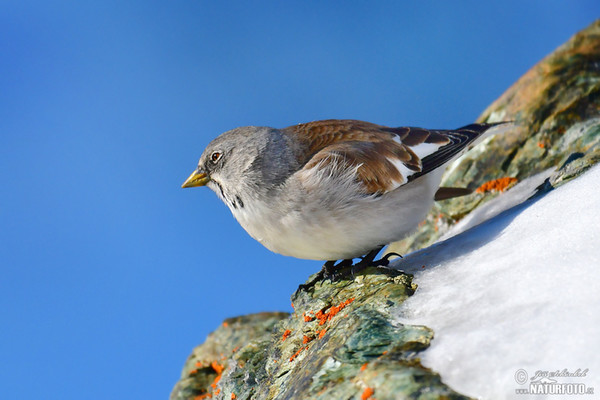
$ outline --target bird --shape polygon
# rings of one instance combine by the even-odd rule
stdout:
[[[392,127],[351,119],[331,119],[298,124],[281,129],[257,126],[240,127],[223,133],[210,142],[201,155],[197,167],[183,184],[183,188],[207,186],[227,205],[235,218],[249,235],[273,252],[297,258],[326,261],[321,272],[326,277],[335,277],[335,272],[346,266],[387,265],[389,255],[378,261],[373,260],[384,246],[407,236],[422,222],[435,201],[464,195],[473,192],[466,188],[440,188],[442,175],[449,163],[506,122],[470,124],[454,130],[428,129],[413,127]],[[355,258],[362,258],[357,264],[352,263]]]

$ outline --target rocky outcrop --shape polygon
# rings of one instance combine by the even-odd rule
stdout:
[[[298,290],[292,297],[294,314],[266,313],[228,319],[203,344],[196,348],[186,363],[181,380],[174,389],[171,399],[201,399],[210,397],[221,399],[315,399],[368,398],[372,395],[380,399],[395,398],[399,392],[417,399],[460,399],[465,398],[444,385],[436,373],[423,367],[417,356],[419,351],[429,346],[434,332],[423,326],[407,326],[394,321],[394,311],[415,289],[410,276],[397,271],[371,268],[358,275],[354,279],[337,282],[320,282],[308,290]]]
[[[415,234],[391,246],[389,250],[404,254],[432,244],[455,223],[476,208],[519,181],[548,169],[570,164],[569,168],[562,169],[551,178],[550,186],[546,185],[545,190],[565,182],[582,173],[599,160],[600,152],[600,20],[577,34],[532,68],[481,114],[477,122],[515,121],[515,127],[506,133],[492,138],[458,160],[448,170],[444,177],[443,186],[467,187],[480,190],[468,196],[438,202],[434,207],[423,224]],[[512,178],[493,185],[485,184],[500,178]]]
[[[428,347],[434,333],[427,327],[400,324],[395,317],[397,308],[417,289],[410,276],[397,271],[370,268],[350,279],[337,282],[321,281],[309,289],[297,291],[292,297],[294,313],[263,313],[228,319],[199,346],[187,360],[180,380],[172,391],[171,399],[331,399],[466,398],[444,384],[439,375],[421,365],[418,354]],[[479,188],[471,195],[438,203],[414,235],[392,246],[394,251],[406,252],[432,244],[452,225],[503,190],[507,190],[515,183],[539,172],[552,169],[539,191],[547,191],[579,175],[600,159],[600,21],[575,36],[529,71],[483,113],[478,121],[514,120],[516,125],[510,132],[487,140],[452,166],[444,177],[444,185]]]

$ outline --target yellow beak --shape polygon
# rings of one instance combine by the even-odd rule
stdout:
[[[204,186],[210,181],[210,176],[204,172],[202,172],[198,170],[196,170],[188,177],[182,185],[182,188],[184,188]]]

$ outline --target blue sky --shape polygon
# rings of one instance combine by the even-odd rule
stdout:
[[[451,128],[472,122],[480,112],[530,67],[600,15],[599,1],[330,2],[90,1],[19,1],[0,2],[0,309],[2,321],[0,348],[0,386],[4,398],[80,399],[166,398],[189,352],[226,317],[261,311],[290,311],[289,295],[322,263],[274,255],[248,236],[210,190],[179,188],[194,167],[205,145],[222,131],[245,125],[283,126],[325,118],[355,118],[383,124]]]

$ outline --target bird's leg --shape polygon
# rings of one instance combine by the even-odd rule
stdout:
[[[329,278],[334,274],[335,268],[335,260],[328,260],[330,261],[326,261],[321,270],[319,274],[321,278],[325,279]]]
[[[390,261],[389,258],[393,256],[397,256],[402,258],[402,255],[394,252],[387,253],[379,260],[375,261],[375,258],[384,246],[382,245],[372,250],[364,256],[360,262],[353,266],[352,273],[354,274],[370,266],[377,267],[387,267]]]
[[[341,261],[336,265],[336,260],[332,260],[326,261],[321,270],[316,274],[312,280],[307,283],[299,285],[298,291],[311,289],[318,281],[328,279],[332,282],[336,282],[345,276],[350,272],[352,276],[370,266],[377,267],[385,267],[390,264],[389,257],[396,256],[402,258],[402,255],[394,252],[387,253],[380,259],[375,261],[376,255],[386,246],[382,245],[367,253],[358,263],[353,265],[353,259],[345,259]],[[347,267],[352,267],[349,271],[344,271]]]
[[[385,245],[380,245],[380,246],[372,250],[362,257],[361,261],[354,265],[352,269],[352,273],[353,275],[374,264],[374,259],[384,246]]]
[[[329,261],[324,264],[323,269],[324,273],[323,275],[323,279],[328,279],[332,282],[338,281],[343,275],[343,268],[351,267],[353,263],[353,259],[346,259],[341,261],[335,266],[335,261]]]
[[[334,260],[327,261],[323,266],[321,270],[318,274],[316,278],[325,280],[328,279],[332,282],[336,282],[342,277],[344,276],[343,270],[348,267],[351,267],[353,263],[353,259],[346,259],[341,261],[336,265],[336,261]]]

